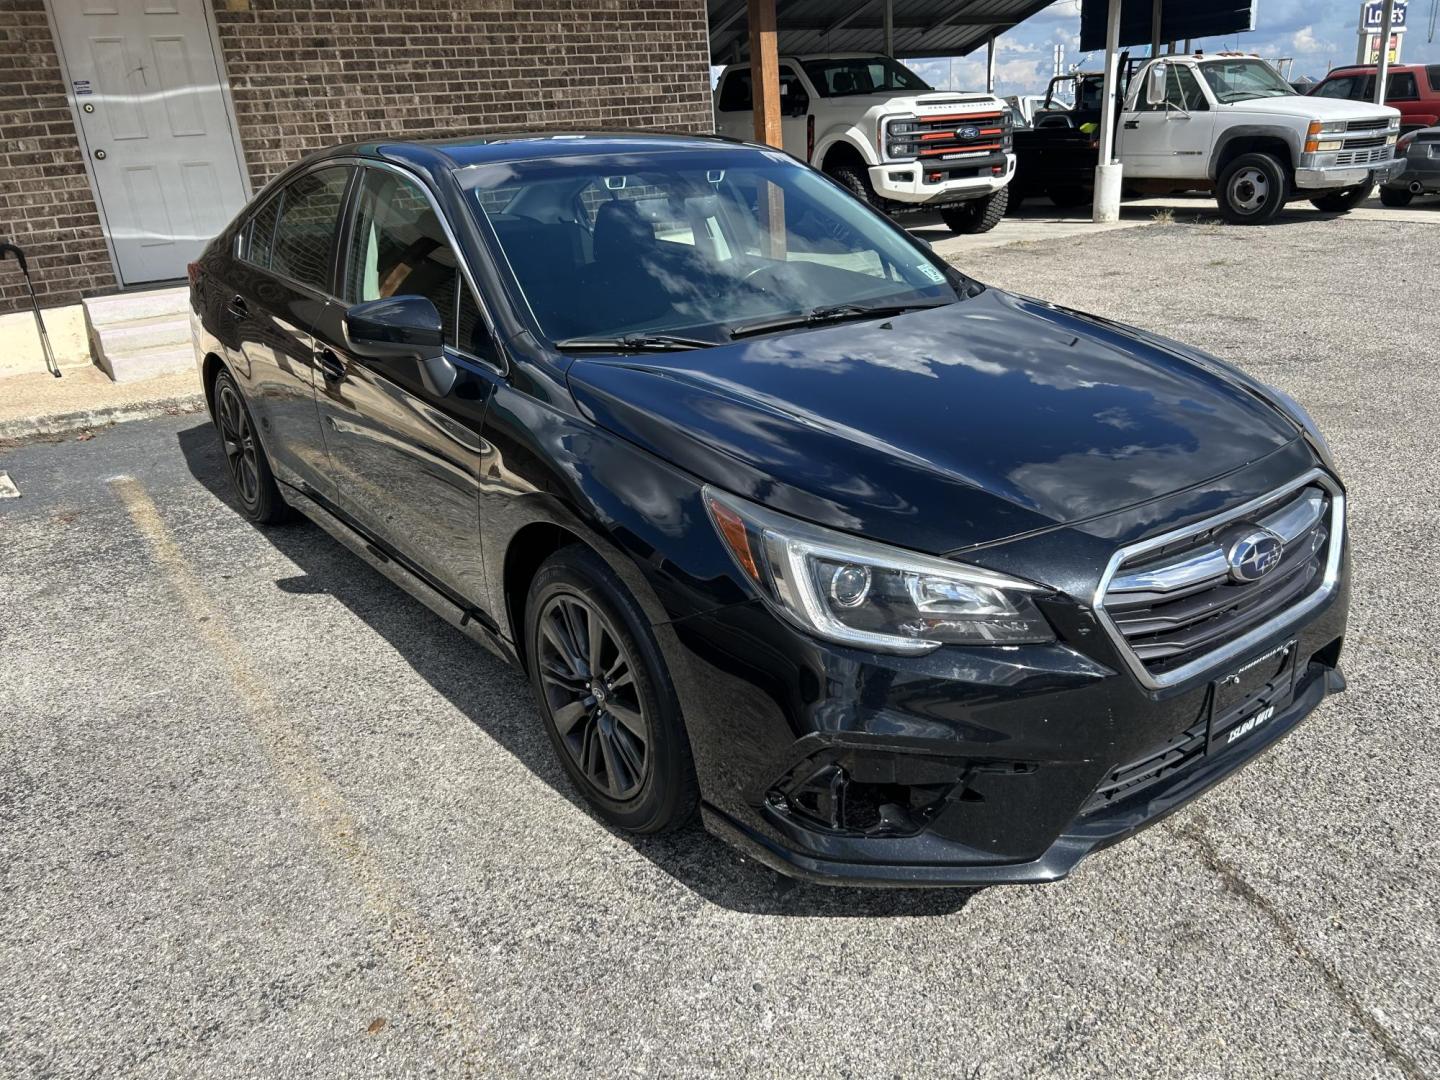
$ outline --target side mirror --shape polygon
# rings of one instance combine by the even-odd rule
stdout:
[[[444,330],[441,318],[434,304],[428,298],[416,295],[403,295],[355,304],[346,311],[342,323],[349,348],[358,355],[378,359],[416,359],[419,363],[422,383],[430,393],[443,397],[451,391],[458,376],[458,370],[444,352]]]
[[[1151,65],[1147,72],[1146,78],[1145,99],[1148,105],[1158,107],[1166,104],[1167,90],[1167,64],[1162,60]]]

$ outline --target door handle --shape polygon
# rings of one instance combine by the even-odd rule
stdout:
[[[1132,130],[1139,128],[1139,120],[1130,120],[1124,122],[1124,128]]]
[[[249,316],[248,305],[242,296],[238,295],[233,296],[228,305],[231,313],[240,318],[245,318]]]
[[[344,364],[332,350],[325,348],[316,352],[315,357],[317,365],[326,379],[338,381],[344,378],[346,373]]]

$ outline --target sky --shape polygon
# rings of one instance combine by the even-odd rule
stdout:
[[[1249,33],[1195,41],[1195,47],[1211,51],[1238,49],[1274,59],[1289,57],[1295,61],[1288,73],[1291,79],[1322,77],[1330,67],[1355,62],[1360,0],[1257,0],[1257,30]],[[997,94],[1042,93],[1051,77],[1053,44],[1064,43],[1067,63],[1098,69],[1104,54],[1079,54],[1079,0],[1060,0],[998,39]],[[1440,25],[1433,41],[1429,42],[1432,6],[1440,0],[1410,0],[1407,29],[1400,59],[1406,63],[1440,63]],[[983,48],[954,62],[955,88],[982,89],[985,79],[985,52]],[[939,89],[951,88],[949,60],[906,60],[906,64]]]

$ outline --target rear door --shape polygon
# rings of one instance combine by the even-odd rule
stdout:
[[[340,298],[325,304],[316,329],[316,401],[327,451],[329,478],[337,506],[356,524],[454,595],[472,601],[485,596],[478,513],[484,413],[504,364],[470,279],[460,263],[457,245],[438,208],[419,179],[390,167],[364,167],[357,183],[341,252]],[[343,326],[344,311],[350,304],[400,295],[421,295],[433,301],[447,328],[447,351],[460,372],[449,394],[439,398],[425,389],[416,359],[367,359],[348,349]]]
[[[231,368],[243,386],[277,477],[288,483],[326,491],[328,470],[314,398],[316,378],[312,335],[330,300],[340,213],[353,169],[346,165],[330,165],[305,172],[268,197],[251,215],[238,233],[230,280],[222,284],[223,319],[230,322]]]

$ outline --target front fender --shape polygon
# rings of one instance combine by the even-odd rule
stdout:
[[[1207,172],[1210,180],[1218,180],[1220,162],[1226,158],[1227,147],[1233,142],[1243,139],[1268,138],[1281,140],[1290,149],[1292,169],[1299,162],[1303,147],[1299,131],[1282,125],[1246,124],[1228,128],[1218,134],[1210,159]]]
[[[811,164],[818,168],[822,165],[828,153],[839,144],[844,144],[859,153],[867,166],[874,166],[880,164],[879,156],[863,130],[856,125],[841,122],[828,127],[824,132],[818,132],[813,157]]]

